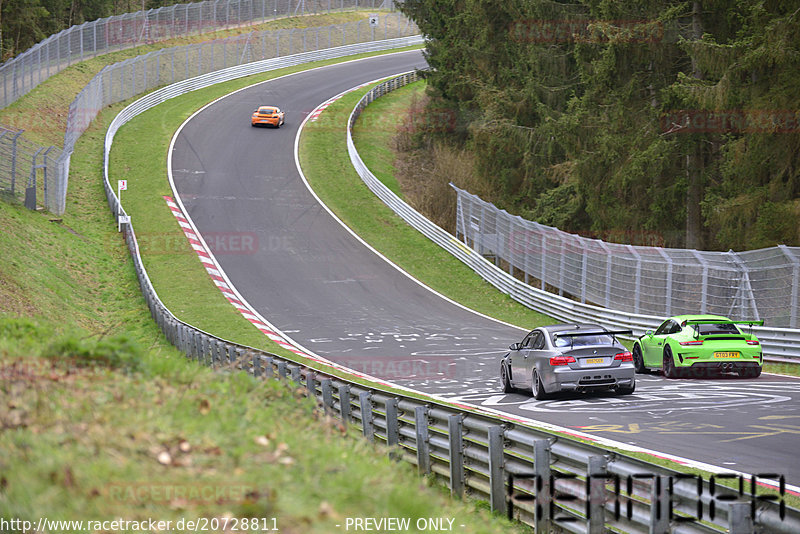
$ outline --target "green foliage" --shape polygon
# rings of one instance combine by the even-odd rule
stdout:
[[[464,127],[450,141],[477,154],[478,171],[500,207],[584,234],[615,234],[633,228],[659,232],[665,245],[728,249],[800,243],[797,201],[800,196],[800,124],[796,98],[800,91],[800,12],[785,3],[732,0],[614,2],[603,0],[583,0],[571,3],[514,0],[500,4],[486,0],[407,0],[402,8],[430,38],[426,56],[434,71],[428,76],[432,105],[456,109]],[[710,117],[722,115],[739,120],[740,126],[710,122]]]

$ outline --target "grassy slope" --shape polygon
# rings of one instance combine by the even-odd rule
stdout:
[[[462,503],[452,502],[440,489],[427,487],[407,464],[397,464],[357,436],[340,437],[344,430],[326,419],[284,385],[259,383],[246,375],[214,373],[185,360],[158,332],[139,293],[130,260],[106,204],[101,184],[103,128],[120,106],[107,110],[82,138],[73,159],[67,214],[60,220],[10,204],[0,203],[0,420],[0,518],[34,519],[45,514],[57,519],[168,519],[221,516],[278,517],[278,527],[284,532],[329,532],[347,516],[409,516],[454,517],[466,526],[464,532],[491,532],[516,528]],[[19,102],[14,113],[50,102],[54,106],[69,102],[67,84],[56,79]],[[198,486],[202,491],[222,492],[223,499],[180,495]],[[125,363],[120,368],[107,365],[121,357]],[[265,339],[245,323],[259,341]]]

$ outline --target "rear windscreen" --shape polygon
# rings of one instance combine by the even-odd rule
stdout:
[[[570,336],[567,334],[557,336],[555,343],[555,347],[566,347],[570,346],[574,347],[600,345],[610,345],[614,343],[612,336],[608,335],[596,335],[574,336]]]
[[[739,335],[740,333],[737,327],[733,324],[699,324],[694,326],[700,335]]]

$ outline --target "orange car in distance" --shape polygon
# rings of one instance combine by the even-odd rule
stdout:
[[[251,125],[254,127],[258,125],[269,125],[278,128],[284,124],[284,112],[274,106],[260,106],[257,110],[253,112],[251,119]]]

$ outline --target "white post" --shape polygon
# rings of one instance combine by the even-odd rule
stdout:
[[[118,212],[117,216],[118,220],[118,232],[122,231],[121,230],[122,218],[121,192],[122,191],[127,189],[127,180],[118,180]]]

